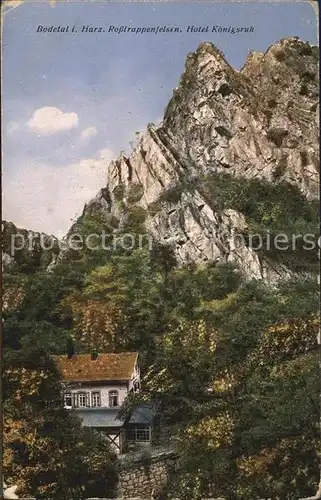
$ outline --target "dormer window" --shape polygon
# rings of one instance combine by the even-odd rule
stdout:
[[[118,407],[119,405],[119,398],[118,391],[114,390],[113,391],[109,391],[109,407]]]

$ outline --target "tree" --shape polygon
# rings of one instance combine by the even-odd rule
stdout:
[[[80,422],[75,416],[64,409],[62,404],[61,387],[58,373],[53,361],[42,351],[34,350],[26,352],[17,352],[7,357],[4,375],[4,442],[5,446],[4,465],[4,474],[7,481],[18,486],[18,492],[41,499],[63,499],[68,498],[77,500],[86,496],[100,496],[113,488],[114,477],[113,466],[114,455],[110,450],[107,442],[102,436],[82,427]]]
[[[72,292],[64,297],[60,304],[62,318],[71,316],[72,320],[73,335],[77,343],[85,350],[96,348],[100,350],[121,349],[138,349],[144,345],[148,347],[153,341],[152,337],[159,324],[161,309],[160,296],[162,277],[153,263],[148,252],[144,250],[136,250],[130,255],[114,255],[106,265],[97,267],[88,273],[83,286],[81,290]]]
[[[156,343],[156,354],[153,365],[145,377],[146,396],[161,403],[163,417],[172,425],[180,455],[180,469],[172,479],[172,491],[185,498],[196,499],[208,496],[222,496],[229,499],[276,498],[292,498],[294,494],[307,495],[313,491],[318,480],[318,455],[316,451],[318,436],[318,356],[316,348],[316,336],[319,320],[311,311],[317,309],[315,288],[301,282],[281,286],[272,291],[256,283],[241,284],[234,292],[228,287],[220,296],[214,288],[206,297],[198,290],[199,309],[194,306],[194,315],[200,310],[205,320],[182,319],[178,328],[175,322]],[[306,290],[309,297],[303,295],[301,300],[296,300],[295,289]],[[293,318],[294,310],[302,315]]]
[[[46,273],[41,271],[23,278],[19,275],[5,275],[4,284],[7,300],[7,307],[3,314],[4,320],[4,350],[21,349],[22,345],[43,347],[49,351],[57,353],[65,351],[66,341],[71,320],[67,316],[62,321],[57,308],[59,301],[72,290],[76,290],[80,288],[83,278],[82,272],[67,265],[56,268],[55,273]]]
[[[67,346],[66,344],[67,356],[68,358],[72,358],[75,352],[73,339],[70,335],[67,339]]]
[[[240,498],[253,498],[253,493],[276,498],[290,498],[295,494],[307,495],[313,491],[318,481],[319,462],[317,448],[319,437],[319,413],[318,396],[319,374],[316,335],[319,325],[319,317],[311,315],[305,317],[288,319],[272,326],[265,331],[257,348],[248,359],[246,385],[242,395],[244,409],[242,413],[240,443],[244,455],[237,460],[240,473],[239,494]]]

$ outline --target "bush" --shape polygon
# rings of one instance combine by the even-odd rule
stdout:
[[[130,186],[127,197],[129,203],[134,203],[139,201],[142,197],[144,193],[144,189],[142,184],[138,183],[134,183]]]
[[[124,196],[125,191],[125,187],[123,183],[119,183],[113,191],[114,196],[117,202],[118,201],[122,201],[122,200]]]
[[[278,233],[286,234],[290,245],[293,235],[300,235],[314,234],[316,242],[319,232],[319,206],[317,201],[309,201],[302,195],[297,187],[283,181],[276,184],[272,184],[266,181],[254,179],[250,180],[231,177],[227,174],[212,174],[201,181],[200,191],[214,210],[233,209],[243,214],[246,218],[251,234],[256,233],[262,237],[264,242],[269,236],[271,242],[271,246],[263,245],[265,257],[279,264],[284,264],[296,272],[306,270],[310,272],[317,268],[318,264],[317,248],[313,250],[303,249],[304,243],[303,238],[295,240],[295,248],[281,251],[273,246],[274,236]],[[285,168],[286,162],[286,156],[280,158],[278,167],[275,173],[275,177],[279,176]]]
[[[129,207],[127,215],[127,221],[124,228],[124,233],[129,232],[138,233],[142,234],[145,233],[144,223],[146,219],[147,215],[147,211],[141,207],[136,205]]]
[[[267,138],[277,146],[280,147],[282,146],[283,138],[288,135],[288,131],[287,130],[282,128],[275,127],[270,129],[269,129],[267,133]]]
[[[159,201],[164,202],[173,203],[177,203],[180,201],[183,191],[183,186],[181,185],[178,185],[174,186],[169,189],[159,197]]]

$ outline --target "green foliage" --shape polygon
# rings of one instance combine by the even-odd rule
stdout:
[[[68,336],[66,343],[66,347],[67,353],[68,358],[73,358],[71,357],[75,354],[74,343],[74,342],[71,336]]]
[[[163,418],[172,425],[180,455],[180,470],[172,479],[169,494],[192,500],[208,496],[243,499],[261,498],[267,495],[272,498],[291,498],[293,494],[305,495],[312,494],[318,482],[318,463],[317,446],[319,417],[318,404],[318,357],[316,349],[316,337],[319,326],[318,319],[314,313],[318,310],[318,294],[316,281],[294,281],[279,286],[273,290],[257,282],[230,281],[233,274],[230,268],[215,269],[213,284],[201,293],[197,281],[191,279],[189,287],[182,293],[189,302],[188,318],[175,327],[168,324],[168,330],[158,341],[152,365],[145,378],[146,397],[160,401]],[[220,272],[230,277],[223,288],[218,287]],[[181,308],[178,301],[178,317],[188,311]],[[301,454],[299,451],[304,432],[305,439]],[[175,272],[185,275],[184,270]]]
[[[242,280],[239,272],[232,265],[223,265],[225,266],[202,267],[190,266],[186,268],[178,269],[174,269],[169,276],[168,283],[168,287],[167,300],[170,304],[169,311],[170,319],[172,322],[176,318],[182,317],[194,319],[201,318],[207,311],[202,307],[207,301],[224,298],[229,293],[233,292],[240,284]]]
[[[149,215],[153,217],[154,216],[161,210],[162,204],[160,200],[155,200],[155,201],[149,204],[148,207],[148,211]]]
[[[4,222],[2,230],[2,251],[14,257],[14,264],[12,272],[15,273],[31,274],[39,270],[47,268],[54,256],[59,253],[59,248],[57,240],[53,236],[49,236],[38,233],[16,228],[12,223]],[[12,247],[18,244],[18,247],[14,248]]]
[[[233,265],[194,265],[178,268],[172,247],[155,244],[149,249],[148,240],[142,249],[127,250],[116,244],[108,251],[88,249],[76,258],[58,265],[53,272],[15,273],[4,277],[5,292],[4,335],[7,368],[13,372],[5,380],[6,413],[11,422],[6,439],[14,453],[7,453],[7,475],[17,481],[22,464],[29,464],[19,485],[26,494],[37,494],[37,498],[63,498],[61,491],[68,491],[68,499],[103,495],[112,484],[112,457],[101,437],[83,429],[80,424],[60,408],[60,382],[47,354],[93,349],[136,350],[141,352],[144,391],[129,398],[123,410],[127,412],[139,401],[156,400],[160,405],[162,419],[172,427],[180,455],[180,467],[170,483],[168,494],[191,500],[213,496],[241,500],[257,498],[289,499],[312,494],[318,481],[318,359],[316,349],[317,318],[319,291],[316,279],[299,277],[271,287],[255,280],[247,281]],[[217,211],[232,208],[244,214],[250,231],[266,238],[279,232],[287,234],[317,233],[318,207],[301,196],[297,189],[284,182],[269,184],[261,181],[236,179],[226,175],[212,175],[197,180],[198,187],[209,204]],[[134,204],[139,194],[138,187],[132,196],[122,230],[111,226],[105,217],[87,215],[76,227],[84,237],[105,230],[111,239],[115,233],[117,244],[126,232],[136,236],[145,234],[146,211]],[[269,250],[264,257],[302,270],[315,262],[315,254],[300,249],[294,253]],[[177,202],[180,192],[168,191],[167,201]],[[40,447],[32,445],[39,431],[44,441]],[[34,347],[45,348],[46,354],[30,354]],[[48,427],[54,435],[45,432]]]
[[[65,352],[67,330],[70,328],[70,321],[67,317],[62,321],[57,307],[62,298],[72,290],[76,290],[81,288],[84,277],[83,271],[68,264],[57,268],[54,274],[40,271],[25,278],[14,276],[6,275],[4,281],[8,305],[4,313],[4,343],[5,349],[20,349],[22,345],[42,346],[50,352]]]
[[[248,230],[244,237],[251,235],[253,248],[261,239],[262,243],[260,252],[270,261],[285,265],[294,271],[318,271],[317,241],[319,233],[319,205],[317,200],[309,201],[302,195],[297,187],[283,181],[274,184],[255,179],[239,179],[226,174],[213,174],[202,179],[199,188],[210,205],[217,210],[233,209],[245,215],[248,225]],[[281,158],[275,175],[280,176],[284,167],[285,158]],[[285,235],[280,237],[276,240],[276,235]]]
[[[159,201],[161,202],[176,203],[180,201],[182,195],[184,190],[184,186],[180,184],[178,185],[171,187],[173,188],[168,189],[159,197]]]
[[[115,188],[113,192],[113,193],[115,197],[116,201],[120,202],[123,200],[125,193],[125,187],[123,183],[119,183]]]
[[[204,191],[211,199],[220,210],[227,208],[232,208],[244,214],[252,224],[263,228],[265,227],[282,232],[287,232],[288,228],[292,229],[294,226],[298,231],[304,225],[308,225],[312,229],[316,229],[316,224],[319,217],[319,207],[317,201],[309,203],[296,187],[284,182],[273,184],[255,179],[241,179],[232,177],[227,174],[214,174],[207,177],[204,181]]]
[[[243,409],[240,422],[240,445],[243,455],[238,461],[240,469],[239,498],[253,498],[253,493],[261,497],[265,494],[273,498],[297,498],[311,495],[318,481],[319,467],[318,449],[319,431],[319,364],[316,337],[319,327],[319,318],[315,316],[288,319],[274,325],[265,331],[257,348],[249,358],[248,372],[245,390],[242,395]]]
[[[136,183],[132,183],[130,186],[129,190],[127,195],[128,203],[135,203],[139,201],[142,197],[144,193],[144,188],[142,184]]]
[[[107,261],[112,253],[114,237],[114,234],[117,229],[119,224],[119,220],[110,214],[103,214],[100,212],[93,211],[85,216],[73,227],[73,234],[79,235],[80,239],[79,250],[72,248],[68,248],[68,261],[74,269],[82,268],[84,272],[90,267],[93,268],[103,262]],[[76,247],[79,240],[76,237],[74,246]]]
[[[24,496],[29,495],[41,499],[63,499],[67,498],[76,500],[93,495],[98,496],[113,488],[114,480],[113,462],[115,458],[104,438],[88,429],[83,428],[76,416],[63,409],[61,394],[62,388],[57,370],[54,363],[42,350],[33,349],[9,354],[6,358],[4,376],[4,408],[5,412],[4,433],[5,454],[4,459],[4,473],[7,480],[18,486],[18,491]]]
[[[144,225],[147,215],[147,211],[141,207],[136,205],[129,205],[127,213],[127,220],[125,226],[123,230],[124,233],[138,234],[142,235],[146,233],[146,229],[145,229]]]

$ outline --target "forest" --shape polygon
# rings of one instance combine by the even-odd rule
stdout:
[[[295,499],[315,493],[319,479],[319,377],[317,335],[319,328],[319,291],[315,273],[295,275],[274,285],[247,278],[232,264],[187,265],[178,267],[172,249],[155,241],[152,248],[99,250],[85,250],[79,258],[61,263],[49,272],[28,260],[20,260],[18,268],[4,274],[4,435],[5,449],[4,472],[6,480],[19,485],[19,491],[45,499],[82,498],[104,495],[113,488],[115,457],[98,434],[80,426],[80,422],[63,408],[60,395],[62,382],[50,355],[66,353],[70,345],[76,352],[137,350],[141,354],[143,374],[143,390],[127,402],[127,409],[139,401],[155,401],[160,405],[163,422],[170,427],[180,458],[178,471],[161,498],[177,497],[194,500],[210,496],[244,500],[256,498]],[[262,229],[270,212],[275,214],[274,226],[284,213],[266,207],[264,199],[258,205],[256,189],[252,205],[244,192],[248,207]],[[84,217],[81,223],[82,235],[101,230],[107,226],[99,216]],[[315,207],[306,203],[305,209],[292,216],[296,226],[298,218],[310,227],[316,219]],[[141,217],[132,210],[123,231],[141,232]],[[240,195],[235,196],[235,184],[229,184],[229,203],[238,200],[239,208],[244,211]],[[220,185],[218,202],[223,203],[224,186]]]

